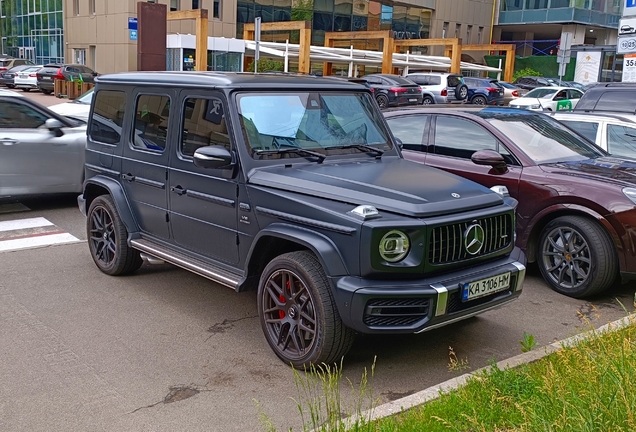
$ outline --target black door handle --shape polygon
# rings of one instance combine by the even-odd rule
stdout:
[[[135,180],[135,176],[129,173],[127,174],[123,174],[121,175],[122,179],[127,180],[127,181],[131,182]]]
[[[182,188],[180,185],[178,185],[174,187],[171,187],[171,191],[176,193],[181,196],[187,193],[187,190]]]

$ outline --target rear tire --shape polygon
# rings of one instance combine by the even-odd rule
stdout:
[[[87,216],[87,235],[90,252],[93,259],[98,268],[103,272],[110,275],[124,275],[136,271],[143,263],[139,251],[128,246],[127,242],[128,232],[118,213],[114,201],[110,195],[101,195],[91,202]]]
[[[318,259],[309,251],[297,251],[278,256],[269,263],[261,274],[258,290],[258,310],[262,328],[267,342],[278,357],[284,362],[298,368],[324,363],[328,364],[340,360],[347,352],[353,343],[355,332],[343,325],[325,273]]]
[[[387,95],[379,94],[376,98],[378,104],[381,109],[387,108],[389,103]]]
[[[486,105],[487,103],[486,97],[480,96],[479,95],[472,98],[471,103],[477,105]]]

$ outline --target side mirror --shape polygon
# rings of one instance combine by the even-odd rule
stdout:
[[[228,169],[232,168],[234,164],[234,160],[232,155],[226,147],[217,145],[213,145],[211,146],[206,146],[198,148],[194,153],[193,158],[195,166],[203,168],[218,169]]]
[[[507,165],[502,155],[494,150],[479,150],[474,153],[471,157],[472,162],[478,165],[482,165],[491,166],[495,169],[499,171],[505,172],[507,169]]]
[[[400,150],[404,149],[403,148],[403,144],[402,140],[396,137],[395,139]]]
[[[62,129],[64,126],[60,121],[56,119],[50,118],[45,121],[45,126],[49,131],[53,132],[56,137],[60,137],[64,135]]]

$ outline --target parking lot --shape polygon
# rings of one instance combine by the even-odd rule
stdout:
[[[0,231],[0,309],[0,344],[3,354],[0,371],[4,383],[0,392],[0,430],[90,430],[133,431],[214,430],[233,431],[260,430],[259,411],[268,416],[279,430],[299,429],[302,423],[296,406],[300,396],[295,384],[293,371],[273,354],[263,336],[258,317],[255,292],[237,293],[172,265],[144,265],[135,275],[115,278],[101,273],[92,262],[86,241],[85,219],[77,208],[76,196],[0,201],[0,226],[11,227]],[[394,400],[466,372],[520,353],[524,333],[533,335],[541,346],[617,319],[634,310],[634,285],[617,285],[601,296],[580,300],[561,295],[548,288],[535,265],[530,266],[520,299],[507,306],[452,325],[416,335],[386,336],[358,335],[344,362],[343,375],[356,386],[364,369],[375,365],[375,375],[369,381],[376,404]],[[63,101],[57,98],[32,91],[24,95],[46,106]],[[449,368],[451,351],[467,365],[465,370]],[[35,240],[55,234],[66,241],[34,245]],[[343,384],[343,396],[350,402],[349,389]]]

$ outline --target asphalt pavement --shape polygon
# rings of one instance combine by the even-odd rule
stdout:
[[[296,403],[304,398],[295,385],[294,372],[273,354],[263,336],[257,316],[255,292],[237,293],[172,265],[144,265],[135,275],[114,278],[100,272],[91,259],[86,241],[85,219],[78,210],[74,195],[41,199],[0,202],[0,227],[31,220],[36,227],[22,230],[18,240],[55,233],[67,233],[78,240],[68,243],[10,249],[0,252],[0,426],[0,431],[263,431],[259,418],[263,412],[279,430],[301,430],[301,420]],[[609,294],[583,301],[563,296],[547,288],[535,266],[530,267],[521,297],[510,305],[455,324],[418,335],[382,336],[359,335],[344,361],[342,395],[350,413],[353,400],[347,379],[356,387],[363,372],[375,362],[375,375],[369,379],[371,398],[379,403],[395,400],[497,361],[519,355],[524,332],[536,337],[537,348],[618,319],[634,310],[634,284],[615,287]],[[467,368],[449,370],[451,349]],[[61,100],[40,94],[27,95],[54,104]]]

